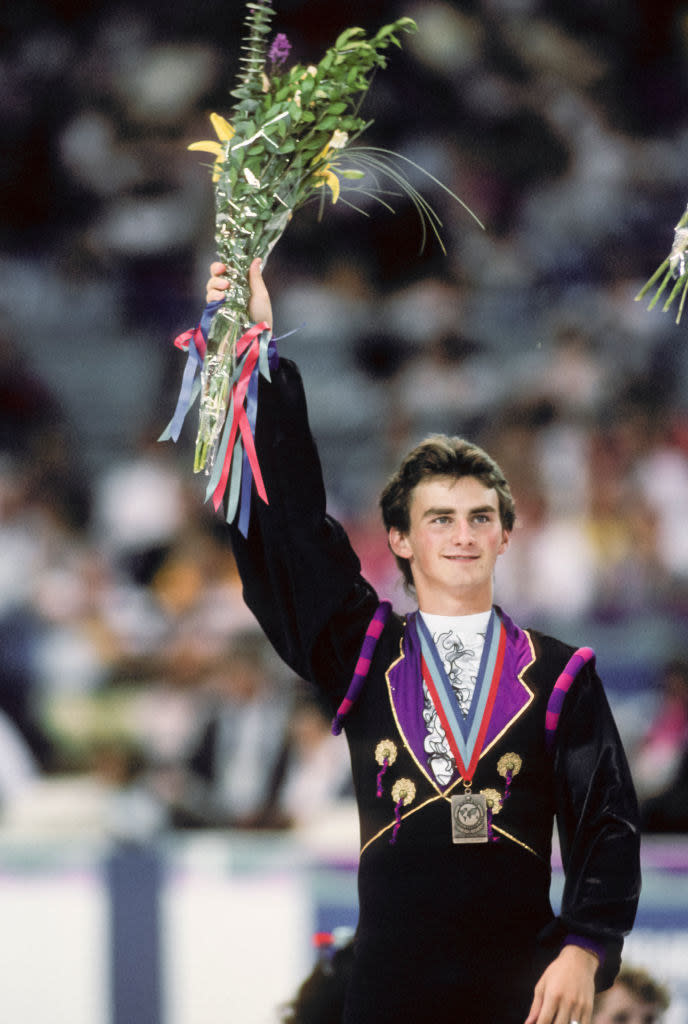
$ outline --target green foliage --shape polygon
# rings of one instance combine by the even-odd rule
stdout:
[[[231,286],[224,304],[213,319],[202,375],[201,410],[195,462],[196,471],[211,466],[228,404],[228,383],[235,369],[235,345],[248,324],[247,272],[252,259],[259,256],[265,261],[297,209],[329,188],[334,203],[340,195],[340,178],[358,182],[365,175],[385,175],[412,200],[424,224],[439,238],[439,220],[432,208],[394,165],[395,154],[350,146],[371,123],[360,116],[360,107],[376,70],[387,66],[385,52],[392,45],[399,47],[401,34],[416,30],[415,22],[407,16],[385,26],[369,39],[362,28],[353,27],[342,32],[317,65],[294,65],[285,70],[267,67],[267,41],[274,13],[271,0],[248,0],[243,52],[238,83],[231,93],[236,104],[227,127],[230,138],[222,139],[220,155],[213,168],[216,202],[216,242],[219,256],[229,270]],[[374,196],[382,206],[391,209],[374,184],[361,194]],[[201,147],[217,153],[218,143],[202,143]],[[341,163],[348,158],[352,166]]]
[[[677,299],[679,299],[675,321],[678,325],[681,319],[688,294],[688,206],[676,226],[672,248],[669,255],[656,270],[636,296],[636,301],[642,300],[656,284],[657,288],[648,306],[648,310],[652,310],[670,287],[669,293],[661,307],[664,312],[668,311]]]

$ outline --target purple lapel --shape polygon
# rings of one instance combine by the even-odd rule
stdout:
[[[503,666],[497,696],[483,746],[484,753],[511,725],[533,699],[532,691],[522,682],[520,677],[523,672],[536,659],[528,634],[514,623],[498,606],[496,609],[505,627],[507,634],[507,641]]]
[[[414,626],[415,613],[408,615],[399,658],[387,671],[387,679],[391,702],[398,726],[410,750],[424,772],[428,773],[427,755],[424,749],[426,730],[422,714],[423,704],[422,676],[420,666],[420,646]],[[497,608],[507,633],[507,643],[497,696],[483,746],[483,753],[505,732],[532,700],[532,693],[518,676],[534,661],[534,653],[527,633],[514,624],[507,615]]]

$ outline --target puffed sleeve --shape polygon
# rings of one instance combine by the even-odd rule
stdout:
[[[564,942],[567,935],[581,936],[602,951],[602,961],[596,981],[598,989],[609,987],[618,971],[623,939],[633,925],[640,893],[640,836],[637,801],[628,764],[602,684],[593,667],[588,664],[579,674],[566,697],[557,731],[554,759],[554,778],[558,831],[565,874],[565,881],[559,925]]]
[[[282,358],[269,383],[261,378],[256,433],[256,446],[268,497],[268,505],[253,494],[249,534],[245,539],[234,525],[229,528],[245,600],[280,656],[298,675],[319,685],[336,704],[343,696],[350,681],[367,625],[379,602],[374,590],[361,575],[360,563],[342,526],[328,514],[319,456],[309,426],[303,386],[297,367],[290,361]]]

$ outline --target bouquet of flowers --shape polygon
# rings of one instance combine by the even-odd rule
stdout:
[[[675,323],[680,323],[688,291],[688,205],[675,228],[673,244],[669,255],[661,264],[636,296],[636,301],[643,299],[653,286],[657,285],[656,291],[647,308],[652,310],[673,281],[672,287],[661,308],[666,312],[680,295]]]
[[[360,27],[344,31],[317,65],[286,67],[290,46],[286,36],[278,33],[269,46],[273,0],[248,0],[239,80],[231,95],[237,101],[230,121],[215,112],[210,119],[217,139],[192,144],[189,148],[213,154],[212,173],[216,203],[216,243],[219,257],[228,269],[230,287],[223,302],[207,306],[198,328],[178,337],[176,344],[190,352],[175,416],[161,438],[177,440],[186,412],[200,393],[200,412],[193,470],[211,475],[208,491],[218,509],[229,484],[227,520],[232,522],[242,493],[240,529],[246,529],[251,476],[261,497],[267,501],[253,445],[258,372],[269,378],[267,351],[269,333],[262,324],[249,329],[247,273],[255,256],[265,261],[296,211],[310,200],[330,195],[332,202],[349,203],[341,182],[358,182],[351,187],[389,207],[375,181],[385,175],[411,199],[420,214],[425,241],[428,225],[440,242],[438,216],[397,165],[409,159],[376,147],[351,146],[370,123],[360,116],[360,103],[377,68],[386,66],[385,50],[391,45],[400,46],[399,35],[417,28],[409,17],[385,26],[369,39]],[[423,172],[462,205],[462,201],[427,172]],[[364,188],[364,177],[372,177],[374,185]]]

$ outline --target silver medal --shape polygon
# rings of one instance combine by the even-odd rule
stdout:
[[[488,832],[487,825],[488,815],[486,799],[482,794],[465,793],[451,796],[452,839],[454,844],[473,843],[486,843],[488,839]]]

